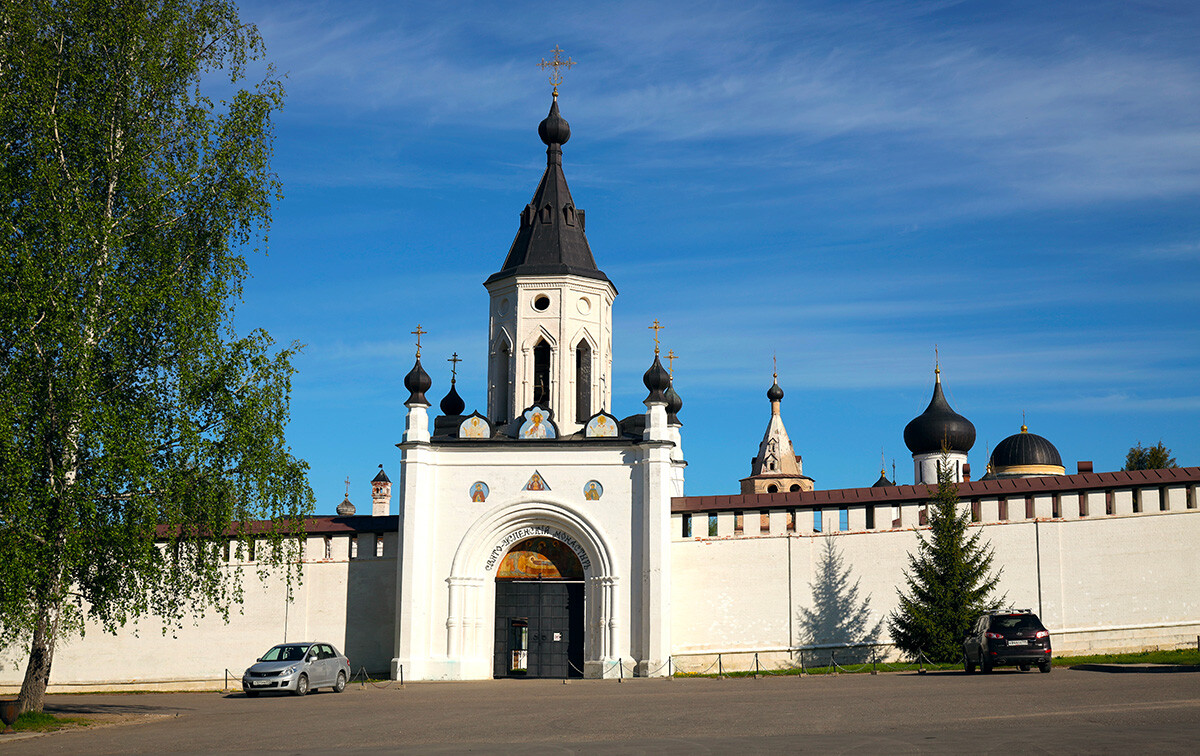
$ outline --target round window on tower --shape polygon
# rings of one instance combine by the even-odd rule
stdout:
[[[538,311],[544,311],[548,309],[550,305],[550,300],[548,296],[544,295],[539,295],[534,299],[533,304],[534,309]]]
[[[591,310],[591,303],[589,299],[585,297],[581,297],[578,301],[577,307],[581,315],[588,315]]]
[[[507,316],[510,308],[510,304],[508,298],[503,298],[499,303],[497,307],[498,314],[501,316]]]

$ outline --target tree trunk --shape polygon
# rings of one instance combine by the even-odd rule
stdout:
[[[60,610],[58,606],[43,605],[35,626],[25,675],[18,699],[18,708],[21,713],[29,711],[42,712],[57,638],[57,627]]]

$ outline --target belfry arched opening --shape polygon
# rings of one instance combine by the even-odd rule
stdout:
[[[566,543],[549,537],[539,536],[520,541],[509,550],[496,570],[494,677],[556,678],[582,677],[584,664],[584,572],[579,558]]]

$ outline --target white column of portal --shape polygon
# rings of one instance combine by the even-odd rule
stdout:
[[[447,639],[446,650],[447,657],[452,660],[460,657],[462,649],[462,593],[463,579],[455,577],[451,577],[447,579],[448,585],[448,616],[446,622]]]

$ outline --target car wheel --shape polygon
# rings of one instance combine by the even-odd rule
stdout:
[[[336,682],[332,689],[333,692],[338,693],[343,692],[346,686],[346,677],[344,672],[339,671]]]
[[[245,690],[244,692],[245,696],[249,698],[253,698],[258,696],[258,691]]]
[[[980,669],[983,674],[990,674],[993,668],[992,664],[990,660],[986,655],[982,655],[980,661]]]
[[[306,695],[309,690],[309,683],[307,675],[302,673],[297,680],[295,695],[300,696]]]
[[[1050,662],[1045,662],[1039,665],[1039,669],[1041,673],[1050,673],[1052,667]]]
[[[1030,670],[1030,665],[1028,664],[1019,664],[1018,669],[1023,672],[1026,672]]]
[[[964,657],[964,668],[966,674],[973,674],[976,669],[976,664],[969,659],[969,657]]]

